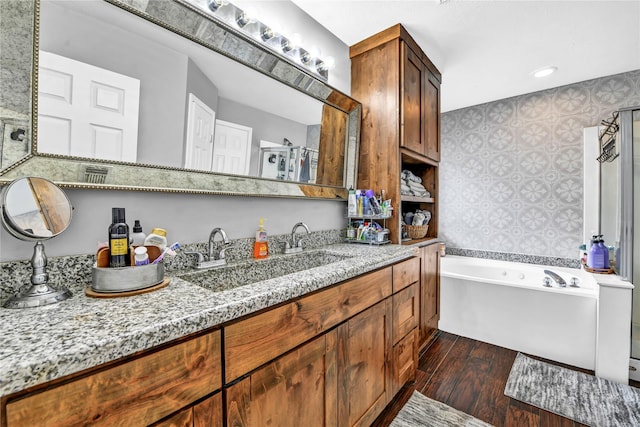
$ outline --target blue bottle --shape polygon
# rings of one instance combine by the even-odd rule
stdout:
[[[609,251],[607,247],[604,243],[603,235],[598,235],[599,239],[598,244],[599,247],[602,252],[603,260],[603,269],[609,269],[610,267],[609,255]]]
[[[597,246],[596,242],[597,240],[597,236],[593,235],[591,240],[591,244],[587,255],[587,266],[591,268],[596,268],[594,264],[595,264],[595,260],[597,252]]]

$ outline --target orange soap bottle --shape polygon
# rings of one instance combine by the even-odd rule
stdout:
[[[262,259],[267,258],[268,254],[268,240],[267,233],[263,225],[264,219],[260,217],[259,224],[259,228],[256,233],[256,239],[254,245],[254,259]]]

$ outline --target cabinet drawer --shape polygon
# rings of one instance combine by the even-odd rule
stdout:
[[[417,352],[417,331],[415,328],[393,347],[393,396],[408,382],[415,380],[418,361]]]
[[[415,282],[419,281],[420,277],[420,258],[415,257],[397,264],[393,266],[393,293],[397,292]]]
[[[396,343],[412,330],[417,327],[419,320],[419,283],[414,284],[393,295],[392,299],[393,303],[393,342]]]
[[[6,407],[7,427],[48,425],[49,426],[92,425],[106,426],[117,425],[125,426],[150,424],[221,388],[221,334],[219,330],[190,340],[54,387],[8,403]]]
[[[226,383],[230,382],[340,323],[391,295],[392,285],[392,266],[378,271],[360,276],[336,286],[241,321],[224,328]]]

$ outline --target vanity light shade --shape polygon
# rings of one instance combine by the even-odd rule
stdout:
[[[215,12],[223,5],[223,0],[207,0],[207,5],[210,11]]]

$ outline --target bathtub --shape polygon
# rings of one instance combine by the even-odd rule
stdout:
[[[458,256],[447,255],[441,259],[441,315],[438,327],[444,331],[578,367],[593,370],[595,366],[598,290],[596,282],[591,275],[579,269],[554,267]],[[577,277],[580,281],[580,288],[559,288],[554,282],[551,288],[543,286],[544,269],[552,270],[561,276],[569,284],[571,277]]]

